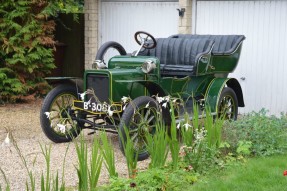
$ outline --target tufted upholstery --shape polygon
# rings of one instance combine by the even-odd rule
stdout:
[[[153,49],[149,50],[145,50],[139,53],[139,55],[152,56],[156,57],[160,60],[161,70],[162,75],[193,75],[194,73],[196,64],[201,55],[206,54],[210,52],[213,44],[213,41],[206,39],[200,39],[178,38],[157,38],[157,46]]]
[[[199,35],[183,34],[179,34],[177,35],[173,35],[170,37],[168,38],[179,38],[198,39],[206,39],[213,40],[214,42],[214,46],[212,50],[212,54],[217,55],[228,55],[235,51],[238,46],[245,38],[245,36],[241,35]]]

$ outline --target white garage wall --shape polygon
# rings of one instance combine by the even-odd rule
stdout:
[[[163,37],[167,37],[174,34],[178,33],[178,13],[176,9],[179,6],[177,2],[101,2],[101,6],[100,39],[100,44],[109,41],[115,41],[120,43],[125,48],[127,52],[131,53],[132,51],[137,50],[139,46],[136,43],[134,39],[134,33],[137,31],[145,31],[150,33],[156,38]]]
[[[247,37],[243,44],[240,61],[236,70],[229,76],[238,78],[242,86],[246,107],[239,112],[259,111],[262,107],[268,109],[271,114],[278,114],[281,112],[287,112],[287,22],[287,1],[198,1],[196,3],[196,9],[193,13],[195,22],[193,25],[194,32],[198,34],[242,34]],[[246,80],[241,80],[242,76]]]

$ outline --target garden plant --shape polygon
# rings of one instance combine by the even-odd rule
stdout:
[[[127,140],[123,146],[126,151],[128,171],[129,177],[119,177],[116,169],[113,146],[107,137],[106,131],[94,137],[91,152],[83,139],[83,135],[73,141],[76,147],[78,159],[78,165],[74,168],[78,175],[78,190],[182,190],[180,189],[192,190],[201,187],[199,186],[206,183],[200,181],[212,175],[216,170],[216,174],[237,166],[244,166],[251,157],[272,156],[276,154],[286,154],[287,144],[283,141],[287,136],[285,132],[287,127],[287,116],[282,114],[280,118],[273,116],[268,116],[266,110],[263,110],[258,113],[254,112],[243,116],[237,121],[225,121],[221,118],[213,118],[209,110],[205,110],[205,119],[198,116],[198,106],[194,105],[193,116],[192,120],[187,116],[191,114],[185,112],[186,120],[177,124],[174,114],[181,102],[177,99],[169,98],[169,102],[174,110],[170,110],[172,118],[173,125],[167,126],[161,119],[156,125],[156,129],[154,135],[148,133],[147,140],[147,149],[151,158],[149,166],[145,171],[138,171],[137,166],[137,157],[132,150],[134,146],[131,141],[128,131],[124,131]],[[50,158],[51,146],[40,145],[43,156],[46,162],[46,168],[40,178],[40,185],[36,185],[37,179],[31,170],[28,169],[25,158],[18,147],[16,141],[13,142],[24,165],[27,169],[27,177],[26,190],[36,190],[39,188],[42,190],[70,190],[65,183],[64,177],[65,169],[62,170],[62,178],[59,178],[58,173],[51,175],[50,166]],[[110,175],[109,185],[98,185],[98,181],[101,175],[101,169],[103,162]],[[1,168],[1,175],[6,181],[6,185],[1,185],[3,189],[10,190],[10,183],[7,179],[4,172]],[[272,132],[272,136],[266,136],[267,131]],[[162,108],[164,103],[158,104]],[[262,146],[258,148],[257,144],[262,144]],[[259,158],[254,158],[253,160],[262,160]],[[282,176],[284,168],[279,174]]]

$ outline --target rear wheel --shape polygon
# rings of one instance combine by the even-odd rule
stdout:
[[[45,134],[48,138],[54,142],[58,143],[71,141],[73,138],[77,137],[81,130],[83,125],[71,118],[79,117],[83,117],[79,111],[73,110],[73,100],[77,99],[77,91],[75,86],[69,85],[59,85],[49,92],[43,102],[40,115],[40,120],[42,129]]]
[[[120,148],[124,154],[124,146],[127,140],[127,137],[125,132],[125,128],[127,128],[130,137],[133,144],[135,154],[138,153],[138,160],[143,160],[149,157],[146,144],[147,144],[146,137],[146,133],[154,134],[156,130],[156,125],[158,118],[158,111],[159,109],[158,104],[155,100],[150,97],[145,96],[141,96],[132,101],[127,107],[121,119],[119,127],[119,132],[123,138],[120,138]]]
[[[230,120],[235,120],[237,119],[238,111],[238,100],[236,95],[233,89],[229,88],[230,87],[225,87],[222,91],[219,99],[217,111],[218,111],[218,117],[223,117],[223,119]]]

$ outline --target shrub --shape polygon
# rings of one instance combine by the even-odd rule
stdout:
[[[1,46],[0,51],[0,100],[9,101],[25,100],[29,98],[28,95],[43,94],[47,92],[43,90],[48,89],[48,85],[43,78],[48,73],[56,66],[54,66],[53,51],[55,42],[53,33],[55,29],[55,23],[51,18],[51,16],[55,16],[60,10],[67,12],[76,11],[75,7],[79,7],[77,1],[72,0],[64,1],[57,0],[52,1],[44,0],[40,1],[32,0],[21,0],[17,1],[11,0],[1,1],[0,8],[0,42]]]
[[[172,191],[187,189],[195,182],[197,181],[197,174],[180,169],[181,170],[176,170],[168,168],[153,168],[146,171],[139,173],[135,179],[128,179],[118,178],[110,180],[110,184],[102,187],[98,190],[120,191],[125,190],[174,190]]]
[[[219,148],[221,143],[221,132],[224,120],[215,118],[211,114],[210,110],[207,108],[203,114],[205,117],[201,125],[198,120],[199,118],[199,108],[195,103],[193,106],[193,112],[192,121],[189,120],[188,114],[186,114],[184,124],[181,124],[181,133],[183,140],[183,146],[181,149],[180,155],[183,157],[183,162],[187,169],[191,169],[199,173],[203,174],[213,168],[221,167],[224,161],[221,159],[220,152]]]
[[[238,147],[244,143],[248,143],[252,155],[266,156],[286,152],[287,146],[286,140],[287,136],[286,130],[287,126],[287,117],[283,115],[281,117],[271,116],[267,116],[267,110],[263,109],[257,113],[253,112],[244,116],[240,120],[229,123],[223,127],[223,138],[230,146],[230,152],[236,153]]]

